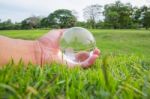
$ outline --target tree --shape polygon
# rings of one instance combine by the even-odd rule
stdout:
[[[77,20],[79,16],[78,17],[78,12],[76,10],[72,10],[71,12],[73,16],[74,15],[76,18]]]
[[[89,24],[91,28],[95,28],[95,26],[96,22],[100,21],[102,11],[101,10],[102,6],[97,4],[93,5],[91,5],[86,7],[86,8],[83,9],[84,12],[83,13],[85,20],[89,23],[91,24]]]
[[[141,26],[141,14],[142,12],[140,8],[136,7],[133,8],[132,19],[133,24],[132,27],[135,28],[140,28]]]
[[[13,29],[14,25],[11,21],[11,19],[9,19],[0,23],[0,30],[8,30]]]
[[[77,20],[76,18],[72,13],[72,11],[65,9],[60,9],[58,10],[57,10],[52,13],[48,16],[48,24],[53,28],[66,28],[74,26]]]
[[[105,20],[106,25],[110,28],[115,28],[113,29],[120,28],[127,28],[131,27],[132,21],[131,14],[132,16],[132,8],[131,4],[127,3],[129,4],[124,4],[119,1],[116,2],[111,4],[105,5],[104,9],[104,13],[103,13],[105,17],[104,22]]]
[[[48,18],[46,17],[42,19],[41,20],[40,27],[44,27],[45,28],[50,27],[48,22]]]
[[[142,13],[141,17],[142,15],[142,19],[141,19],[143,27],[147,29],[150,27],[150,8],[149,8],[145,6],[144,5],[141,9]]]
[[[27,18],[21,22],[22,26],[22,29],[28,29],[39,28],[40,26],[41,17],[32,16],[32,17]]]
[[[21,23],[19,22],[15,22],[14,27],[13,25],[13,29],[17,30],[21,29]]]
[[[86,22],[78,21],[77,21],[75,26],[79,27],[88,28],[87,25],[87,23]]]

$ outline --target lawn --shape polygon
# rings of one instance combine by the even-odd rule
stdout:
[[[101,99],[99,98],[106,99],[126,99],[141,98],[148,99],[150,96],[150,36],[150,31],[146,30],[89,30],[94,34],[98,48],[100,48],[102,55],[91,68],[86,70],[79,68],[69,69],[65,66],[59,64],[55,64],[55,63],[47,65],[42,69],[37,66],[34,66],[30,64],[28,69],[24,68],[22,63],[18,64],[18,68],[14,68],[15,66],[11,61],[6,68],[0,70],[0,98],[15,98],[13,99],[20,98],[37,98],[44,99],[42,98],[59,99]],[[0,31],[0,35],[3,35],[14,38],[29,39],[36,39],[48,32],[50,30],[8,30],[6,31]]]

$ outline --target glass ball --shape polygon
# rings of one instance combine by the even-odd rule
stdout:
[[[87,29],[79,27],[71,27],[73,28],[66,29],[61,38],[60,43],[60,48],[63,54],[63,57],[64,59],[73,63],[78,63],[86,61],[90,56],[91,55],[92,55],[94,48],[95,50],[96,44],[95,40],[91,32],[90,33]]]

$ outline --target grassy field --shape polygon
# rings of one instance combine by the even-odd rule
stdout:
[[[43,99],[47,98],[54,99],[131,99],[135,98],[140,99],[142,98],[147,99],[150,97],[150,31],[142,30],[89,30],[94,34],[97,43],[97,47],[101,49],[102,55],[91,68],[86,70],[79,68],[69,69],[65,66],[60,65],[55,63],[47,65],[41,69],[37,66],[28,65],[29,69],[23,68],[23,63],[17,64],[18,68],[14,68],[14,65],[11,61],[6,68],[0,70],[0,98],[30,98]],[[0,31],[0,35],[3,35],[14,38],[31,39],[36,39],[49,31],[47,30],[8,30],[6,31]]]

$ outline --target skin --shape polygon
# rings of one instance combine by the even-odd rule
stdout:
[[[93,52],[93,54],[89,56],[89,54],[84,52],[81,52],[76,55],[76,57],[78,60],[82,60],[86,59],[86,60],[80,63],[74,63],[69,61],[64,58],[60,50],[59,43],[61,37],[64,32],[64,30],[53,30],[49,32],[48,33],[37,40],[28,40],[14,39],[2,36],[0,36],[0,67],[4,66],[8,63],[13,59],[14,63],[17,64],[20,60],[21,58],[22,62],[27,66],[29,62],[30,63],[37,65],[44,66],[45,64],[49,64],[53,62],[55,62],[61,64],[65,64],[69,67],[73,67],[78,66],[85,68],[92,66],[92,65],[98,57],[100,53],[99,49],[96,48]],[[88,56],[89,58],[87,59]]]

